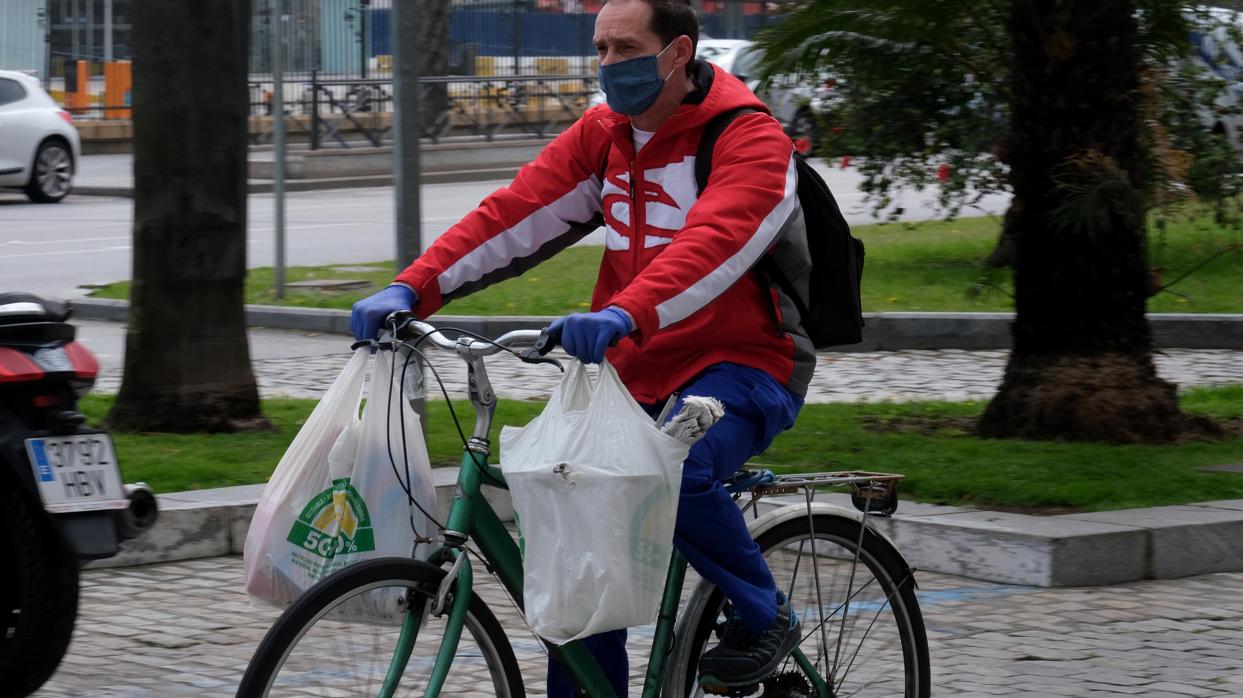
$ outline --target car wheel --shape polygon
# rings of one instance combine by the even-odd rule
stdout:
[[[73,160],[67,146],[61,141],[49,140],[41,144],[35,156],[30,180],[25,189],[27,196],[36,203],[58,203],[71,191],[74,172]]]

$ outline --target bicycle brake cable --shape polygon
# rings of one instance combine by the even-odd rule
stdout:
[[[413,344],[402,340],[401,343],[419,356],[432,372],[437,382],[447,406],[465,452],[470,454],[472,463],[476,466],[481,475],[498,487],[505,488],[505,484],[490,473],[479,459],[479,455],[469,449],[469,444],[444,382],[434,365],[422,351],[417,348],[417,344],[432,333],[428,333]],[[437,328],[434,332],[440,332]]]
[[[389,392],[390,396],[386,411],[386,448],[394,475],[402,489],[406,494],[409,502],[415,506],[427,519],[443,530],[447,527],[441,523],[425,509],[415,498],[410,487],[409,458],[405,429],[405,420],[401,419],[401,429],[403,458],[406,474],[406,481],[402,481],[392,451],[391,435],[392,403],[392,393],[398,392],[400,400],[404,400],[404,384],[406,367],[409,363],[409,356],[403,365],[402,384],[394,391],[394,384],[396,377],[396,360],[391,364]],[[420,535],[413,521],[413,511],[409,514],[411,528],[417,539]]]

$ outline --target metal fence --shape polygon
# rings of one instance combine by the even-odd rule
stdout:
[[[435,76],[420,79],[420,101],[424,106],[421,135],[435,143],[450,137],[470,137],[491,140],[503,134],[543,137],[555,134],[582,114],[596,89],[594,76],[576,75],[518,75],[482,79],[474,76]],[[296,87],[301,93],[295,102],[286,101],[287,129],[296,137],[305,139],[312,150],[327,146],[349,148],[362,145],[381,146],[391,141],[393,99],[391,78],[320,78],[315,71],[309,81]],[[267,141],[269,133],[261,130],[255,134],[256,143]],[[266,86],[252,83],[252,94],[263,91]]]
[[[423,115],[426,135],[436,139],[457,133],[490,138],[507,131],[543,136],[565,119],[577,118],[595,90],[596,57],[592,42],[595,16],[604,0],[424,0],[420,5],[434,31],[431,67],[423,69],[426,100],[439,108]],[[284,98],[288,117],[303,117],[303,128],[291,131],[293,137],[305,136],[313,145],[383,142],[391,109],[391,20],[393,0],[283,0],[283,17],[274,19],[273,0],[252,0],[251,73],[249,78],[253,116],[272,115],[271,32],[279,20],[284,38]],[[128,90],[108,89],[105,64],[130,59],[130,8],[135,0],[11,0],[22,3],[19,14],[32,14],[21,33],[42,31],[46,55],[41,72],[50,91],[81,119],[128,117]],[[696,0],[705,38],[749,38],[776,17],[778,3],[749,0]],[[39,45],[38,37],[27,37],[26,44]]]

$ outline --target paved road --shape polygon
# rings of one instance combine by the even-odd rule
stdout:
[[[1160,698],[1243,695],[1243,574],[1219,574],[1172,581],[1150,581],[1111,587],[1049,590],[996,584],[939,574],[920,573],[920,601],[929,631],[933,672],[933,695],[963,698],[1133,695]],[[250,656],[275,614],[251,607],[242,591],[242,563],[236,556],[184,562],[85,572],[79,620],[74,639],[58,673],[36,696],[43,698],[73,696],[141,698],[232,695]],[[501,618],[521,663],[529,694],[542,694],[543,656],[495,584],[480,571],[475,580],[487,584],[482,595]],[[632,682],[640,682],[650,640],[650,628],[631,633]]]
[[[820,402],[939,399],[948,400],[987,399],[993,395],[1001,379],[1008,352],[943,350],[841,354],[823,353],[807,401]],[[263,396],[320,397],[349,358],[347,337],[285,330],[254,329],[250,331],[252,359]],[[1176,350],[1163,351],[1156,359],[1160,375],[1184,387],[1243,383],[1243,352],[1227,350]],[[509,398],[537,399],[549,397],[561,375],[549,366],[530,366],[499,356],[488,362],[489,374],[499,395]],[[114,393],[120,384],[125,328],[121,323],[82,321],[77,323],[81,339],[100,357],[102,372],[96,389]],[[432,359],[452,395],[465,395],[465,369],[455,357],[436,352]]]
[[[32,205],[19,193],[0,192],[0,287],[26,290],[58,299],[80,295],[79,285],[104,283],[129,278],[131,258],[132,200],[71,196],[59,205]],[[288,193],[286,222],[287,263],[291,265],[349,264],[393,258],[394,201],[391,187]],[[423,239],[428,243],[507,180],[471,183],[426,185],[422,191]],[[271,194],[250,196],[248,264],[253,267],[274,264],[274,206]],[[822,168],[853,224],[872,220],[863,208],[857,171]],[[935,212],[923,202],[931,197],[912,192],[903,197],[903,220],[922,220],[935,217]],[[92,167],[106,174],[128,160],[128,156],[99,155],[83,158],[83,177],[91,174]],[[988,197],[981,205],[982,212],[999,213],[1007,205],[1008,197]],[[584,244],[603,244],[602,232],[586,238]]]

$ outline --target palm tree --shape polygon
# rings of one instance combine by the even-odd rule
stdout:
[[[247,50],[250,15],[249,0],[184,0],[177,2],[139,2],[132,7],[135,178],[133,280],[123,382],[108,422],[113,429],[141,431],[216,431],[269,426],[260,411],[256,384],[249,360],[243,301],[246,252],[247,122],[249,112]]]
[[[1015,318],[1012,350],[1002,386],[982,416],[978,430],[985,436],[1125,442],[1174,440],[1189,426],[1178,405],[1174,386],[1156,376],[1145,306],[1151,291],[1145,245],[1145,212],[1155,171],[1143,120],[1145,93],[1140,79],[1150,58],[1180,52],[1186,38],[1184,3],[1165,0],[877,0],[865,4],[840,0],[807,0],[789,4],[789,19],[763,39],[771,66],[794,63],[809,71],[831,64],[858,93],[868,93],[858,113],[871,113],[861,127],[876,189],[881,193],[905,172],[934,171],[925,164],[950,157],[963,177],[949,183],[950,194],[968,201],[971,188],[1007,188],[1015,195],[1004,224],[1014,243]]]
[[[1141,57],[1134,3],[1128,0],[1063,3],[1052,0],[1016,0],[1007,25],[1012,40],[1010,174],[1014,195],[1011,226],[1016,240],[1014,344],[1002,386],[983,416],[979,429],[985,436],[1033,436],[1130,442],[1174,440],[1185,428],[1174,385],[1156,376],[1145,306],[1150,293],[1142,196],[1147,166],[1141,143]]]

